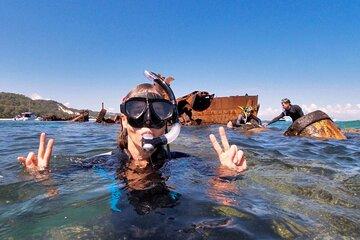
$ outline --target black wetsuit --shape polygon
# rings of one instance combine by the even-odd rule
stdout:
[[[152,154],[149,168],[143,169],[130,169],[134,173],[142,176],[137,179],[128,179],[125,172],[129,170],[130,158],[129,155],[124,151],[119,148],[108,154],[95,156],[85,160],[79,167],[82,168],[91,168],[100,176],[104,179],[110,180],[113,182],[109,186],[115,186],[109,188],[111,194],[110,199],[110,206],[113,211],[117,212],[121,212],[124,204],[130,203],[136,212],[141,215],[150,213],[153,210],[160,208],[172,207],[177,204],[180,194],[170,190],[166,185],[166,178],[162,176],[162,172],[160,170],[168,159],[177,159],[191,157],[188,154],[179,152],[170,152],[170,157],[164,148],[160,147]],[[121,197],[125,192],[127,196],[127,201],[125,201]],[[140,188],[134,189],[133,187],[137,186]]]
[[[295,121],[299,118],[303,116],[304,116],[304,114],[300,106],[296,105],[291,105],[290,109],[288,110],[284,110],[280,115],[276,117],[267,124],[269,125],[279,120],[285,116],[287,116],[291,117],[293,122]]]
[[[242,115],[239,116],[233,123],[234,126],[241,126],[241,124],[245,124],[247,123],[254,122],[258,124],[259,125],[263,124],[262,123],[260,119],[256,116],[252,114],[251,114],[246,118]]]

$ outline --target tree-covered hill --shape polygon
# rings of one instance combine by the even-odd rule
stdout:
[[[11,118],[24,112],[29,111],[34,112],[38,116],[51,115],[55,115],[59,117],[65,118],[73,115],[80,111],[76,109],[69,108],[62,104],[52,100],[33,100],[25,95],[12,93],[0,92],[0,118]],[[97,113],[90,111],[90,116],[96,116]]]

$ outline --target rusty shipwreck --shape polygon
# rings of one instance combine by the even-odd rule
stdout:
[[[340,129],[332,120],[327,114],[319,110],[313,112],[309,113],[298,119],[288,128],[284,135],[289,136],[302,136],[315,138],[326,139],[331,139],[342,140],[347,138]]]
[[[254,109],[256,116],[260,106],[258,102],[258,95],[231,96],[227,97],[215,97],[214,94],[210,94],[204,91],[195,91],[177,99],[178,103],[178,109],[181,123],[188,125],[211,124],[226,124],[230,121],[232,121],[238,117],[243,112],[246,107],[250,107]]]

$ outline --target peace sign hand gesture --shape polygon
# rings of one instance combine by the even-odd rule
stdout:
[[[246,160],[244,154],[242,150],[238,150],[236,145],[232,145],[230,146],[224,129],[223,127],[219,127],[219,132],[222,144],[224,149],[223,150],[216,138],[213,134],[210,134],[210,140],[213,146],[213,147],[218,155],[221,164],[229,168],[237,171],[240,172],[244,171],[247,167]]]
[[[21,164],[26,168],[26,170],[32,173],[42,171],[47,169],[48,168],[54,144],[54,139],[49,139],[49,140],[45,149],[46,138],[46,134],[41,132],[39,145],[37,157],[34,152],[29,152],[28,156],[26,158],[23,156],[19,156],[18,159]]]

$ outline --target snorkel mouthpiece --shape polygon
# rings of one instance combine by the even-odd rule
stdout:
[[[156,148],[160,146],[168,144],[172,142],[177,138],[180,133],[181,128],[181,124],[179,123],[175,123],[169,132],[159,137],[153,138],[153,136],[151,135],[143,135],[142,142],[142,148],[147,151],[152,151]]]
[[[154,149],[154,144],[152,144],[153,138],[153,136],[149,134],[145,134],[147,135],[143,135],[142,142],[142,148],[147,151],[150,152],[154,150],[155,148]]]
[[[159,146],[168,144],[172,142],[177,138],[180,133],[181,127],[178,117],[177,104],[175,96],[172,90],[167,83],[165,83],[161,76],[155,73],[144,70],[144,74],[149,80],[153,81],[159,85],[167,94],[174,107],[173,112],[173,119],[172,117],[173,124],[170,131],[167,133],[159,137],[153,138],[153,136],[148,134],[144,135],[143,134],[142,143],[142,148],[147,151],[152,151]]]
[[[166,145],[167,144],[167,140],[165,136],[164,135],[156,138],[152,138],[154,137],[151,135],[144,135],[142,141],[142,148],[146,151],[151,152],[155,150],[155,148],[156,148],[162,145]]]

